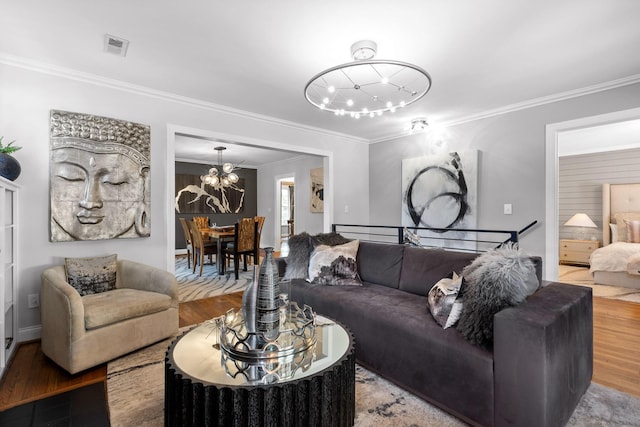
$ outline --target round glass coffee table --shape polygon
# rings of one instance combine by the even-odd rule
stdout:
[[[346,327],[318,315],[316,323],[316,344],[293,356],[252,363],[230,360],[226,352],[220,349],[219,338],[212,323],[205,323],[190,330],[173,341],[167,352],[165,360],[165,425],[234,426],[353,426],[355,414],[355,355],[353,337]]]

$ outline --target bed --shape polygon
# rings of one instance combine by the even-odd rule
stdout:
[[[601,284],[619,286],[640,289],[640,243],[633,243],[627,242],[627,227],[623,220],[640,220],[640,183],[632,184],[603,184],[602,191],[603,235],[603,246],[592,253],[590,261],[590,270],[596,284]]]

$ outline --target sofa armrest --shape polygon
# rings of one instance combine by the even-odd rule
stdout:
[[[48,342],[55,347],[62,346],[67,349],[71,343],[79,339],[85,334],[84,321],[84,308],[81,297],[77,290],[67,283],[63,265],[46,269],[41,275],[41,316],[43,349]]]
[[[590,288],[565,284],[545,282],[542,288],[521,305],[503,310],[494,316],[494,370],[495,426],[546,426],[565,425],[591,381],[593,369],[593,323],[592,292]]]
[[[172,298],[172,306],[177,308],[179,303],[177,281],[174,275],[164,270],[148,265],[127,260],[118,260],[117,279],[119,283],[119,287],[161,293],[168,295]]]

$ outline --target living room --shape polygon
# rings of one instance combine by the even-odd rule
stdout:
[[[0,22],[9,36],[0,39],[0,135],[22,147],[15,155],[21,165],[19,209],[20,229],[17,245],[19,263],[18,342],[40,338],[40,311],[28,308],[28,295],[39,294],[41,271],[68,258],[109,254],[172,271],[174,265],[175,215],[173,204],[176,135],[186,134],[230,140],[242,144],[323,156],[326,175],[324,229],[305,230],[312,234],[327,231],[332,223],[399,225],[401,210],[401,160],[421,156],[433,149],[427,133],[408,134],[406,126],[411,118],[425,116],[434,129],[439,123],[446,129],[446,149],[479,151],[477,221],[480,228],[519,229],[535,219],[540,223],[522,238],[521,245],[528,253],[542,257],[547,280],[554,280],[552,266],[557,263],[557,241],[546,227],[559,228],[550,206],[554,205],[547,158],[554,147],[547,134],[551,126],[626,112],[640,118],[640,63],[636,51],[640,38],[636,20],[640,13],[637,2],[570,1],[543,5],[526,2],[491,2],[489,6],[466,1],[445,6],[434,2],[411,2],[390,7],[384,3],[300,5],[287,1],[259,5],[244,1],[222,6],[201,1],[193,4],[109,2],[101,7],[71,0],[65,7],[42,1],[3,2]],[[145,238],[55,243],[49,240],[49,117],[51,109],[80,112],[146,124],[151,128],[151,235]],[[362,38],[378,42],[379,57],[416,63],[430,72],[434,86],[424,98],[399,114],[354,120],[319,110],[305,101],[303,91],[306,81],[325,68],[350,61],[349,46]],[[106,33],[131,41],[126,58],[104,52],[102,42]],[[273,207],[258,203],[258,212],[273,223]],[[264,234],[264,246],[276,243],[274,232]],[[514,206],[512,215],[502,213],[505,203]]]

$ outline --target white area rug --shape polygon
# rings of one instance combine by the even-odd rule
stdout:
[[[176,256],[175,273],[178,282],[179,302],[184,302],[232,293],[236,292],[243,291],[253,278],[253,265],[248,265],[248,271],[244,272],[241,267],[239,274],[239,279],[235,280],[232,265],[230,272],[228,269],[223,276],[218,275],[216,264],[205,263],[202,276],[198,276],[199,270],[199,265],[194,274],[191,269],[187,267],[187,256]]]
[[[573,284],[590,287],[593,291],[593,296],[597,297],[610,298],[640,303],[640,291],[636,289],[606,285],[594,284],[593,278],[588,268],[584,267],[565,265],[559,265],[558,274],[558,281],[564,283]]]
[[[164,421],[164,359],[165,353],[172,339],[169,339],[113,361],[108,364],[107,394],[112,427],[137,427],[162,426]],[[355,426],[370,427],[465,426],[463,422],[403,390],[358,365],[356,373],[356,413]],[[567,425],[581,427],[640,426],[640,399],[600,385],[592,383]]]

